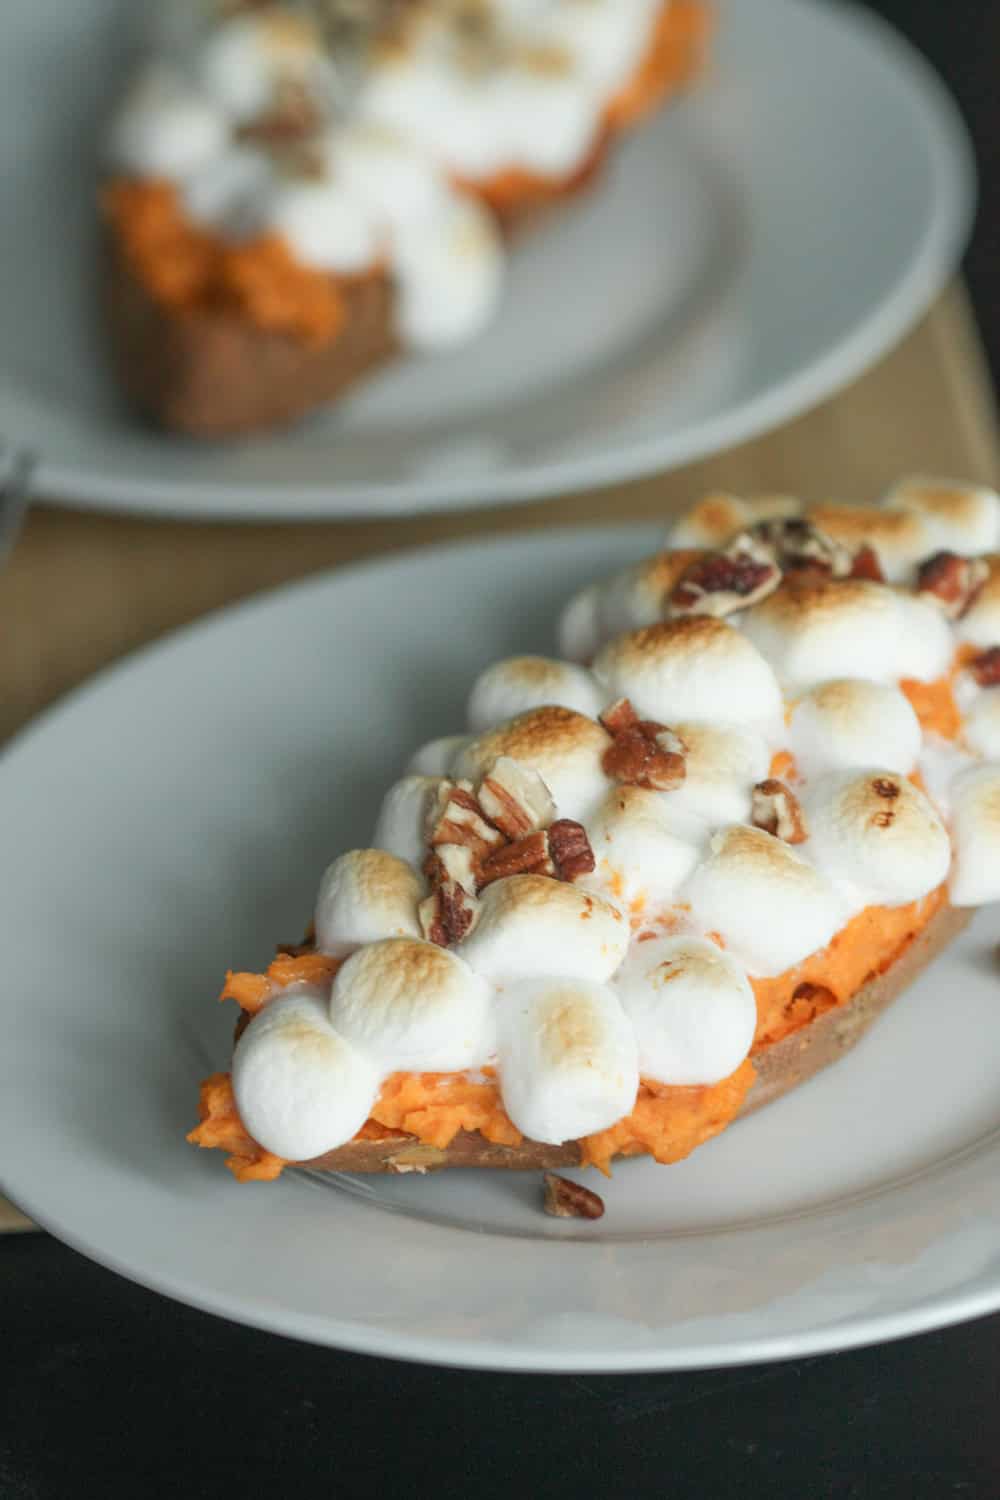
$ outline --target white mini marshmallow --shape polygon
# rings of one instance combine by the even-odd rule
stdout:
[[[793,705],[789,725],[789,747],[802,774],[810,778],[826,770],[864,767],[877,763],[904,775],[912,771],[922,744],[920,723],[907,697],[895,686],[852,678],[832,679],[813,688]]]
[[[427,817],[443,778],[435,776],[407,775],[392,785],[382,801],[372,842],[374,848],[388,851],[419,871],[428,851],[426,831]]]
[[[896,594],[896,606],[901,618],[901,627],[895,669],[896,677],[928,682],[944,676],[951,664],[956,645],[951,625],[937,604],[901,589]]]
[[[638,916],[666,907],[695,865],[699,851],[698,841],[671,825],[672,795],[625,785],[611,791],[587,828],[595,859],[595,871],[577,883],[606,897],[613,903]]]
[[[379,1087],[379,1075],[375,1065],[332,1027],[325,1003],[308,994],[294,994],[273,1001],[253,1019],[234,1048],[232,1082],[239,1116],[250,1135],[267,1150],[289,1161],[308,1161],[351,1140],[368,1117]]]
[[[966,742],[972,750],[986,759],[1000,760],[1000,688],[992,687],[983,690],[977,694],[966,712],[964,728]]]
[[[256,205],[271,188],[274,177],[274,167],[266,152],[247,145],[233,145],[188,178],[183,187],[183,205],[187,214],[196,224],[216,231],[231,239],[238,240],[253,232],[256,225]]]
[[[994,490],[947,479],[923,476],[911,476],[902,480],[889,491],[884,503],[888,509],[907,509],[919,512],[930,526],[934,548],[954,551],[964,555],[972,555],[993,550],[1000,542],[1000,499]]]
[[[809,507],[807,515],[821,530],[853,551],[865,546],[873,546],[886,579],[893,583],[910,577],[916,564],[935,550],[934,532],[923,516],[912,510],[890,510],[879,507],[841,504],[824,504]]]
[[[498,661],[480,674],[472,688],[467,707],[467,719],[470,730],[477,732],[488,729],[523,712],[548,705],[562,706],[595,718],[604,705],[605,700],[591,674],[581,667],[571,663],[538,656],[517,656]]]
[[[469,735],[457,734],[437,738],[428,742],[417,750],[411,757],[406,768],[408,773],[440,778],[449,775],[458,756],[469,742]]]
[[[408,346],[428,352],[447,349],[472,339],[487,326],[498,308],[504,284],[505,256],[499,231],[489,212],[476,200],[453,193],[439,213],[395,227],[393,263],[396,292],[395,323],[401,338]]]
[[[746,1058],[754,1037],[757,1017],[755,994],[743,971],[715,943],[689,936],[672,936],[635,943],[614,985],[637,1036],[640,1075],[668,1085],[711,1085],[729,1076]]]
[[[452,763],[454,775],[477,781],[499,757],[506,756],[537,771],[548,787],[560,816],[585,822],[599,806],[610,785],[602,764],[603,756],[611,744],[610,736],[597,721],[565,707],[548,706],[529,711],[476,737],[467,743]]]
[[[592,585],[578,592],[563,609],[558,623],[557,638],[560,651],[566,658],[578,662],[587,662],[592,658],[601,643],[600,614],[601,590],[600,585]]]
[[[673,548],[700,548],[715,549],[723,547],[737,533],[751,524],[755,518],[748,503],[741,498],[724,493],[714,493],[707,496],[684,513],[668,532],[668,543]]]
[[[901,774],[880,767],[829,773],[808,790],[804,803],[809,836],[809,852],[819,868],[842,888],[860,906],[872,904],[898,906],[921,898],[941,884],[948,872],[951,854],[947,832],[930,800]]]
[[[661,552],[609,578],[601,588],[598,638],[594,649],[620,634],[656,623],[664,617],[669,594],[685,572],[703,553],[695,548]]]
[[[228,138],[228,121],[215,103],[187,85],[182,77],[165,65],[153,64],[140,75],[112,120],[105,150],[108,165],[116,171],[148,178],[163,178],[181,184],[224,153]]]
[[[886,681],[895,679],[900,655],[901,615],[895,595],[887,587],[861,580],[838,580],[783,586],[743,614],[742,629],[772,666],[788,692],[796,692],[832,678],[857,677]]]
[[[950,900],[954,906],[976,906],[1000,900],[1000,764],[986,764],[967,770],[951,783],[951,823],[955,849],[955,859],[950,881]]]
[[[248,123],[268,110],[278,81],[289,80],[319,97],[333,92],[334,80],[329,63],[324,59],[315,34],[308,24],[287,13],[238,16],[212,27],[197,57],[198,78],[206,91],[239,124]]]
[[[349,953],[362,944],[389,937],[419,937],[421,932],[417,910],[424,893],[423,881],[410,864],[383,849],[374,848],[349,851],[328,866],[321,880],[315,911],[316,946],[319,951],[337,956]]]
[[[603,982],[615,972],[624,957],[629,941],[629,924],[616,906],[574,885],[538,875],[522,874],[495,881],[481,893],[479,920],[457,951],[477,972],[500,984],[543,975],[563,975]]]
[[[427,941],[390,938],[361,948],[346,961],[334,979],[330,1000],[330,1013],[334,1027],[387,1071],[453,1071],[480,1067],[491,1060],[497,1050],[490,987],[456,954]]]
[[[774,734],[783,716],[780,691],[773,672],[754,645],[740,632],[720,619],[702,616],[662,622],[611,641],[598,655],[593,666],[594,675],[607,690],[608,698],[628,697],[639,715],[673,726],[677,720],[726,720],[760,729],[764,734]]]
[[[685,778],[675,790],[666,795],[670,814],[675,819],[693,817],[712,825],[744,821],[749,818],[752,787],[768,775],[771,756],[766,740],[754,730],[740,725],[697,723],[681,720],[671,726],[685,743]]]
[[[381,254],[382,242],[377,221],[356,198],[333,182],[307,179],[277,180],[255,209],[259,227],[282,238],[296,260],[305,266],[332,273],[358,273],[372,266]]]
[[[499,997],[498,1012],[500,1088],[505,1109],[515,1126],[532,1140],[557,1144],[607,1129],[633,1110],[639,1083],[636,1041],[633,1029],[613,989],[575,976],[556,976],[519,982]]]
[[[995,553],[983,559],[989,568],[987,579],[971,605],[955,624],[956,634],[961,641],[986,649],[1000,643],[1000,554]]]
[[[841,924],[845,909],[827,880],[787,844],[755,828],[732,824],[712,835],[707,856],[696,868],[680,894],[689,905],[692,918],[702,931],[719,934],[736,961],[757,977],[779,975],[828,943]]]
[[[928,796],[946,822],[950,817],[952,784],[961,773],[971,768],[977,763],[975,758],[953,742],[935,734],[926,734],[917,765],[921,779]]]

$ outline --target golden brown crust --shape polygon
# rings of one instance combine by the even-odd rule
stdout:
[[[899,960],[888,971],[866,983],[850,1002],[828,1011],[811,1024],[757,1054],[753,1059],[758,1075],[739,1115],[746,1115],[782,1096],[837,1060],[857,1044],[876,1019],[970,921],[973,911],[944,906],[916,937]],[[525,1140],[517,1147],[494,1145],[475,1133],[460,1132],[445,1150],[429,1146],[401,1134],[381,1140],[357,1140],[302,1165],[316,1170],[350,1172],[421,1172],[449,1167],[505,1168],[519,1170],[556,1168],[580,1164],[580,1149],[577,1142],[556,1146]]]

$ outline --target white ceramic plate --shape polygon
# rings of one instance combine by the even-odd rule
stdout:
[[[859,374],[915,322],[953,269],[967,231],[973,194],[969,147],[953,106],[927,65],[886,27],[854,7],[792,0],[726,0],[713,73],[694,96],[629,141],[604,184],[517,250],[502,317],[476,345],[445,359],[399,364],[329,413],[285,434],[248,443],[203,447],[145,432],[122,407],[104,368],[96,301],[97,260],[93,202],[98,136],[123,75],[141,6],[123,0],[4,0],[0,97],[0,433],[34,444],[42,455],[39,493],[62,502],[187,516],[296,517],[398,512],[525,499],[606,483],[687,461],[776,425]]]
[[[453,1172],[422,1178],[316,1180],[294,1172],[275,1185],[236,1185],[216,1152],[195,1152],[182,1137],[194,1120],[198,1077],[228,1063],[234,1009],[212,1000],[226,966],[260,966],[305,924],[321,868],[334,853],[368,839],[381,792],[417,742],[460,723],[465,689],[488,658],[549,641],[557,603],[582,581],[645,550],[646,534],[600,531],[525,537],[400,556],[285,590],[188,630],[98,679],[45,717],[0,759],[2,1023],[0,1094],[3,1188],[38,1221],[95,1259],[170,1295],[226,1316],[321,1343],[454,1364],[539,1370],[636,1370],[744,1362],[841,1347],[924,1329],[1000,1307],[1000,1009],[988,914],[893,1008],[855,1054],[784,1101],[736,1126],[677,1167],[625,1162],[605,1187],[606,1218],[583,1226],[542,1215],[537,1174]]]

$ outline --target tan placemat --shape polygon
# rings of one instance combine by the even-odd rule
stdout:
[[[97,668],[186,621],[259,589],[363,556],[465,535],[601,521],[660,518],[711,488],[794,493],[807,498],[873,499],[899,474],[920,470],[996,484],[999,450],[994,407],[983,354],[962,286],[952,287],[904,343],[853,386],[776,432],[663,476],[550,502],[385,521],[280,525],[198,524],[105,517],[42,508],[32,514],[0,586],[0,740]],[[0,1199],[0,1232],[27,1226],[23,1217]]]

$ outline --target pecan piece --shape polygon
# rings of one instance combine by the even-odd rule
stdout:
[[[281,146],[299,141],[315,133],[322,124],[322,116],[315,102],[304,87],[295,80],[285,78],[276,84],[270,104],[262,114],[239,127],[236,133],[239,140],[266,146]]]
[[[784,572],[805,570],[833,577],[847,577],[852,570],[853,556],[848,548],[835,540],[806,518],[790,517],[764,520],[750,528],[748,535],[772,549],[777,566]]]
[[[460,942],[472,929],[479,915],[479,903],[473,895],[457,882],[444,881],[418,907],[418,917],[425,939],[442,947],[450,947]]]
[[[555,876],[556,869],[550,854],[548,833],[544,830],[538,830],[489,854],[480,864],[478,874],[479,890],[497,880],[518,874],[527,873]]]
[[[918,593],[931,597],[951,620],[961,617],[975,600],[988,576],[988,566],[982,559],[966,558],[950,551],[939,551],[923,561],[918,569],[916,587]]]
[[[876,582],[885,582],[885,576],[875,550],[872,546],[865,544],[858,549],[854,556],[849,577]]]
[[[469,783],[444,781],[438,789],[435,803],[428,817],[428,842],[432,848],[445,844],[465,845],[476,859],[492,849],[504,843],[504,835],[486,819]]]
[[[548,830],[549,853],[556,870],[557,878],[571,883],[581,875],[591,873],[595,868],[596,861],[586,830],[581,823],[568,819],[560,819],[553,823]]]
[[[705,614],[720,617],[759,602],[781,583],[781,572],[769,550],[742,534],[724,551],[709,555],[694,562],[683,574],[668,598],[668,613],[673,614]]]
[[[595,1221],[604,1215],[605,1205],[599,1195],[577,1183],[552,1172],[543,1173],[544,1189],[544,1211],[551,1216],[563,1218],[583,1218]]]
[[[974,658],[969,665],[969,669],[979,685],[985,687],[990,687],[1000,684],[1000,647],[995,646],[989,648]]]
[[[485,817],[509,839],[516,839],[550,824],[555,816],[555,804],[543,779],[535,770],[521,765],[510,757],[500,757],[482,780],[477,793],[479,805]]]
[[[751,808],[751,821],[754,826],[790,844],[802,843],[807,837],[805,818],[799,801],[785,783],[775,778],[768,778],[753,786]]]
[[[686,774],[685,756],[687,748],[680,736],[666,726],[656,721],[639,719],[628,699],[622,699],[613,704],[599,718],[614,739],[602,757],[602,767],[607,775],[617,781],[655,790],[670,791],[680,785]]]

